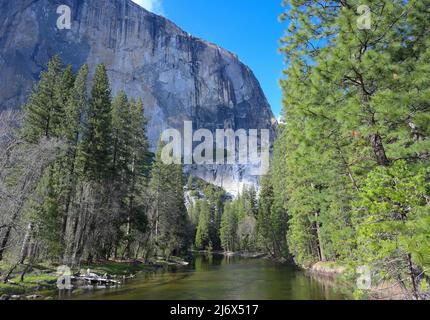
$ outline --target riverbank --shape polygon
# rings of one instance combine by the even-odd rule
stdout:
[[[335,277],[343,276],[346,271],[346,267],[343,266],[335,262],[319,262],[314,264],[313,264],[309,270],[308,271],[316,275],[322,276]]]
[[[379,300],[400,300],[409,299],[398,283],[386,281],[379,283],[372,283],[370,289],[361,291],[356,289],[356,284],[347,275],[347,269],[346,267],[335,262],[319,262],[314,264],[309,268],[305,268],[311,276],[328,285],[339,288],[345,288],[345,290],[355,293],[353,295],[354,299]]]
[[[101,261],[89,264],[84,262],[81,266],[79,270],[73,270],[72,283],[74,287],[74,291],[80,290],[82,286],[100,283],[104,285],[123,285],[127,280],[135,277],[139,274],[152,273],[161,268],[172,267],[184,267],[189,263],[177,257],[172,257],[167,261],[161,258],[150,259],[145,263],[140,260],[129,260]],[[48,299],[52,296],[52,292],[57,290],[57,283],[59,276],[57,273],[57,266],[39,264],[33,266],[31,270],[21,280],[21,275],[26,267],[25,265],[18,266],[10,277],[7,283],[0,282],[0,300],[25,300]],[[0,280],[10,267],[6,264],[0,264]]]

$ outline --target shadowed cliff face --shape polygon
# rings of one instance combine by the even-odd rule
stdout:
[[[82,64],[87,63],[93,72],[98,63],[106,63],[114,93],[123,88],[130,97],[141,97],[144,102],[148,119],[148,134],[152,147],[156,147],[161,130],[170,127],[181,129],[185,120],[193,121],[194,129],[205,128],[213,131],[218,128],[247,129],[270,129],[274,138],[274,117],[258,82],[249,68],[242,64],[234,54],[188,34],[166,19],[149,12],[128,0],[0,0],[0,109],[21,107],[39,74],[53,55],[59,54],[66,64],[72,64],[76,71]],[[235,195],[243,184],[256,182],[258,177],[251,177],[246,166],[195,166],[191,169],[195,175],[224,187]],[[64,4],[72,9],[72,24],[70,30],[58,30],[56,23],[58,18],[57,7]]]

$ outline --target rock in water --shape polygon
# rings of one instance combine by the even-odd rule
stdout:
[[[10,296],[6,294],[4,294],[0,296],[0,301],[3,301],[10,300]]]
[[[274,137],[275,118],[258,82],[250,69],[240,62],[236,55],[185,32],[165,18],[149,12],[129,0],[0,0],[0,110],[10,108],[21,108],[39,74],[53,55],[59,54],[66,64],[71,64],[76,71],[82,64],[87,63],[93,73],[97,64],[106,63],[114,93],[123,88],[130,97],[142,97],[148,119],[148,135],[153,149],[157,144],[161,130],[170,127],[181,129],[184,121],[193,121],[194,129],[205,128],[213,131],[220,128],[243,129],[271,129],[271,143]],[[223,187],[232,194],[237,194],[244,184],[255,183],[259,178],[251,176],[246,165],[220,166],[196,166],[189,168],[195,176]],[[60,5],[67,5],[71,10],[71,29],[58,29],[57,22],[62,13],[56,13]]]

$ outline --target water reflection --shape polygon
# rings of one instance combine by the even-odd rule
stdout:
[[[270,261],[259,259],[243,259],[236,257],[226,257],[219,255],[196,255],[189,267],[158,271],[153,273],[140,276],[121,287],[102,290],[86,290],[80,295],[74,295],[75,299],[96,299],[167,300],[207,300],[211,299],[224,300],[311,300],[344,299],[344,295],[336,291],[333,287],[306,275],[303,271],[299,270],[295,266],[281,265]]]

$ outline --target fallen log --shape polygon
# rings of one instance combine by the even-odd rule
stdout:
[[[90,274],[92,275],[74,276],[70,279],[75,282],[82,281],[93,284],[101,284],[108,285],[110,284],[117,285],[121,284],[121,282],[117,280],[106,278],[108,277],[101,277],[94,274]]]

